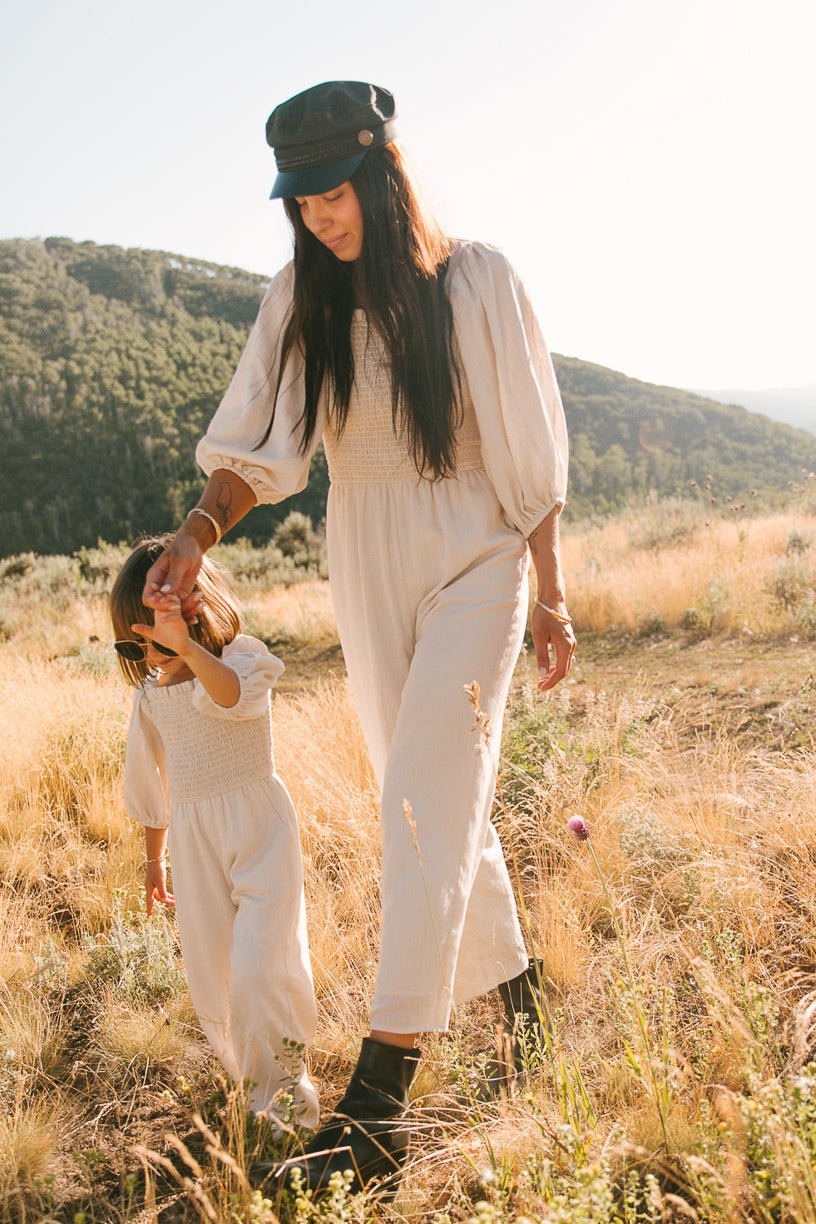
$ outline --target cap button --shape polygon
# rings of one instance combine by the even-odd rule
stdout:
[[[373,133],[367,129],[362,129],[358,134],[357,138],[360,145],[368,147],[373,143],[374,137]]]

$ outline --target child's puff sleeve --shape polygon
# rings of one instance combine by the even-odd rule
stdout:
[[[164,747],[157,729],[149,715],[145,696],[140,689],[134,696],[127,739],[124,782],[124,800],[127,814],[138,823],[151,828],[166,828],[169,822],[170,800]]]
[[[289,262],[271,282],[262,302],[244,351],[228,388],[196,452],[197,462],[208,476],[218,469],[232,470],[254,491],[258,504],[277,503],[305,488],[312,456],[322,437],[324,413],[321,405],[317,427],[308,451],[303,455],[298,447],[302,436],[301,418],[304,410],[303,358],[298,350],[290,355],[277,398],[279,352],[284,330],[291,311],[294,276],[293,264]],[[269,437],[259,449],[254,449],[266,431],[275,405],[275,418]]]
[[[200,681],[196,679],[193,686],[192,704],[199,712],[227,720],[241,720],[258,718],[267,714],[269,707],[269,692],[285,669],[283,662],[271,653],[262,641],[248,635],[240,634],[223,649],[221,660],[238,674],[240,685],[240,693],[237,703],[230,707],[221,706],[212,699]]]
[[[479,426],[484,464],[508,521],[526,538],[556,505],[565,503],[568,459],[568,441],[565,419],[551,359],[524,287],[506,257],[496,249],[480,243],[460,243],[452,256],[447,285],[452,307],[459,356]]]

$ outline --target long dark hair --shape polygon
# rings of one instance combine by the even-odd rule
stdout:
[[[282,334],[277,370],[269,373],[277,379],[276,400],[288,359],[294,351],[303,354],[305,394],[300,449],[305,454],[315,434],[320,395],[326,390],[329,418],[340,433],[346,424],[355,372],[350,336],[353,309],[361,307],[383,340],[390,359],[392,380],[392,414],[395,430],[407,440],[419,473],[438,480],[455,469],[455,432],[462,419],[461,384],[454,348],[452,313],[444,282],[452,244],[421,202],[399,145],[393,142],[368,153],[350,181],[359,199],[365,236],[360,257],[349,264],[337,259],[306,227],[295,199],[284,200],[295,240],[293,309]],[[267,440],[274,420],[274,411],[259,447]]]

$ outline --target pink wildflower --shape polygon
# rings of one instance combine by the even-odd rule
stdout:
[[[582,841],[587,840],[590,836],[590,827],[585,819],[581,816],[575,815],[568,820],[566,827],[578,841]]]

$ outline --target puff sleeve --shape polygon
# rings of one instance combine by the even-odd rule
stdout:
[[[556,505],[565,503],[568,457],[566,422],[551,360],[526,292],[507,258],[496,249],[480,243],[460,243],[452,255],[447,285],[453,312],[455,333],[462,368],[475,409],[481,437],[484,464],[509,523],[526,537]]]
[[[213,701],[200,681],[196,679],[193,685],[193,705],[200,713],[231,721],[259,718],[267,713],[269,708],[269,692],[285,669],[283,662],[271,653],[261,641],[248,635],[241,634],[225,647],[221,657],[223,662],[237,673],[240,683],[240,693],[237,703],[230,707],[224,707]]]
[[[295,267],[290,261],[272,281],[264,297],[244,351],[228,388],[196,452],[197,462],[208,476],[216,469],[233,470],[254,491],[258,504],[277,503],[305,488],[312,456],[320,441],[323,427],[322,405],[314,437],[307,453],[299,453],[300,422],[304,406],[302,354],[295,352],[289,358],[276,402],[278,358],[284,329],[291,309]],[[275,420],[269,436],[261,448],[253,449],[264,435],[275,405]]]
[[[141,689],[134,696],[127,739],[124,781],[124,801],[127,814],[138,823],[151,828],[166,828],[169,822],[170,799],[164,747],[157,729],[149,715],[145,697]]]

